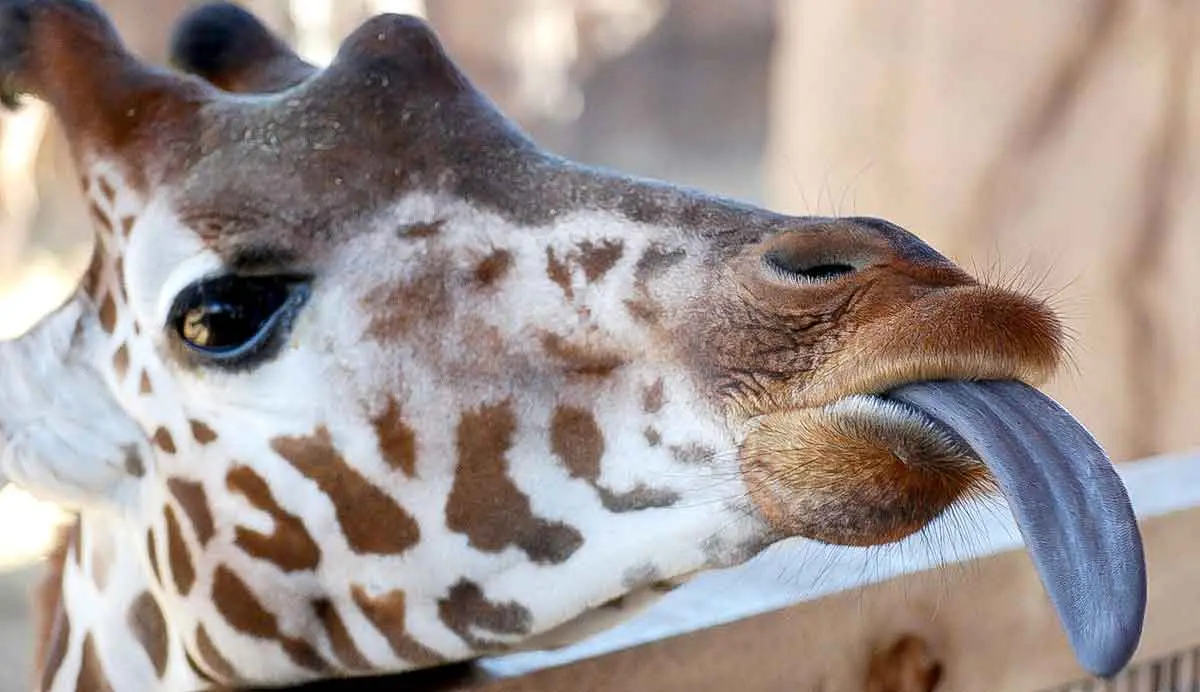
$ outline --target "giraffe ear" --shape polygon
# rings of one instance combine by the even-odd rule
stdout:
[[[95,310],[85,297],[78,295],[18,339],[0,343],[0,468],[0,483],[12,482],[40,498],[72,507],[125,506],[133,502],[149,456],[149,445],[140,428],[117,403],[100,374],[88,364],[87,353],[97,344],[100,330]]]
[[[177,24],[172,36],[170,47],[171,62],[179,69],[199,76],[221,89],[233,92],[277,92],[296,86],[317,72],[317,68],[303,60],[251,13],[233,3],[217,2],[200,6],[187,14]]]

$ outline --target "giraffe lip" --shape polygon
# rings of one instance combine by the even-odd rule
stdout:
[[[1145,564],[1140,534],[1128,495],[1105,452],[1085,428],[1052,399],[1032,387],[1018,381],[926,381],[904,385],[878,396],[920,412],[970,449],[990,471],[1009,504],[1041,578],[1080,663],[1093,674],[1110,677],[1127,664],[1140,640],[1146,601]]]

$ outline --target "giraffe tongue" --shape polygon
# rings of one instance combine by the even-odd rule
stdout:
[[[915,407],[952,430],[975,451],[994,476],[1011,508],[1042,581],[1057,612],[1079,662],[1093,674],[1108,677],[1119,671],[1130,659],[1141,635],[1146,599],[1145,566],[1141,539],[1129,498],[1108,457],[1089,432],[1056,402],[1032,387],[1015,381],[930,381],[906,385],[887,393],[885,397]]]

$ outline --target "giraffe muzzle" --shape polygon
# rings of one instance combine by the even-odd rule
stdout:
[[[1080,663],[1092,673],[1106,678],[1118,672],[1131,658],[1141,636],[1146,604],[1145,562],[1139,529],[1128,495],[1109,458],[1091,434],[1067,411],[1037,389],[1016,381],[925,381],[906,385],[886,393],[885,398],[912,407],[970,447],[992,474],[1010,507],[1030,551],[1034,563]]]

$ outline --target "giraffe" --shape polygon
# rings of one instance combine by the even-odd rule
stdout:
[[[426,670],[499,652],[567,644],[634,611],[605,604],[645,603],[702,570],[739,564],[780,539],[807,539],[854,546],[883,545],[917,532],[948,508],[998,490],[1007,498],[1081,664],[1100,675],[1121,669],[1138,643],[1145,601],[1144,559],[1129,500],[1102,449],[1071,415],[1037,390],[1064,359],[1062,325],[1044,300],[980,282],[906,230],[878,218],[791,217],[698,191],[579,165],[538,148],[459,72],[427,24],[414,17],[381,14],[350,34],[323,70],[307,64],[247,12],[225,2],[200,6],[182,20],[172,36],[173,71],[147,66],[128,53],[104,13],[86,0],[1,0],[0,71],[6,105],[26,95],[48,101],[67,132],[96,232],[94,259],[71,297],[21,338],[0,345],[0,467],[9,480],[75,511],[44,585],[37,686],[41,689],[166,690],[294,685]]]

